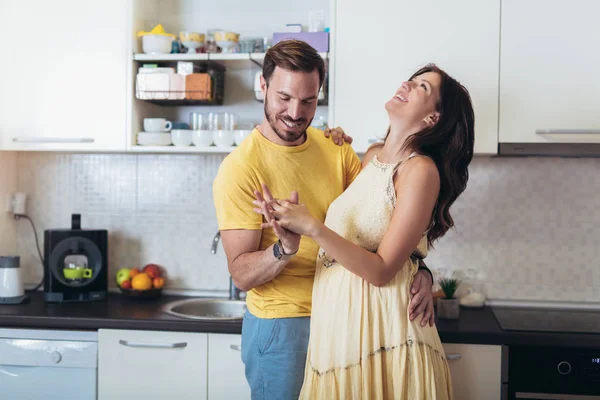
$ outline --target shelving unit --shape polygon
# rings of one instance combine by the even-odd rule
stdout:
[[[157,62],[174,61],[242,61],[244,60],[262,62],[265,56],[265,53],[204,53],[190,54],[186,53],[164,54],[153,54],[137,53],[133,55],[133,61],[153,61]],[[324,59],[328,59],[329,53],[319,53]]]
[[[234,150],[236,146],[226,148],[214,146],[204,147],[191,146],[187,147],[167,146],[144,146],[135,144],[135,134],[141,130],[141,121],[145,116],[168,117],[173,110],[165,111],[169,109],[176,109],[189,106],[195,107],[204,105],[195,100],[145,100],[135,99],[134,107],[133,137],[129,145],[129,150],[138,153],[162,153],[167,154],[171,153],[184,154],[227,154]],[[132,53],[132,59],[134,76],[139,66],[143,63],[163,63],[163,65],[175,66],[178,61],[216,62],[228,70],[244,70],[250,68],[261,68],[266,53],[202,53],[190,54],[186,53],[160,54]],[[329,57],[329,53],[319,53],[326,61]]]
[[[167,153],[200,154],[227,154],[234,150],[237,146],[227,147],[209,146],[205,147],[189,146],[149,146],[133,145],[131,147],[131,151],[139,153]]]

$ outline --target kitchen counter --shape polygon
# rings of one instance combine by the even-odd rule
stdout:
[[[140,299],[128,298],[116,293],[109,293],[108,298],[103,301],[71,303],[44,303],[43,292],[29,293],[31,299],[27,303],[16,305],[0,305],[0,327],[16,327],[27,328],[84,330],[111,329],[130,329],[166,331],[202,332],[223,333],[241,333],[241,322],[225,321],[201,321],[178,318],[162,312],[162,307],[169,302],[191,298],[189,297],[164,295],[155,299]]]
[[[120,329],[224,333],[239,334],[241,330],[241,322],[222,321],[206,321],[188,320],[165,314],[160,308],[168,302],[189,298],[178,296],[165,296],[152,300],[139,300],[126,298],[118,294],[109,294],[108,300],[88,303],[43,303],[43,293],[33,293],[29,302],[21,305],[0,305],[0,327],[88,330],[107,329]],[[504,331],[500,327],[490,307],[479,309],[461,308],[459,320],[448,320],[438,319],[436,323],[442,342],[451,343],[521,345],[575,347],[600,349],[600,335],[588,334],[574,334],[547,332]]]

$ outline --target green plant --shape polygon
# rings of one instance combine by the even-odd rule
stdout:
[[[441,288],[444,293],[446,299],[452,299],[457,289],[460,284],[460,281],[454,278],[442,278],[439,280],[439,284]]]

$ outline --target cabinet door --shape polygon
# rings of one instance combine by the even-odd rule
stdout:
[[[99,330],[98,377],[98,400],[124,400],[141,399],[145,400],[164,399],[207,399],[207,334],[195,333],[118,330]]]
[[[431,61],[465,85],[471,95],[475,113],[475,154],[496,154],[498,145],[498,90],[500,1],[460,0],[449,1],[443,0],[410,1],[406,0],[336,0],[333,12],[334,19],[331,60],[330,65],[332,69],[330,80],[332,95],[330,110],[330,125],[341,126],[355,139],[353,145],[358,152],[364,151],[371,140],[385,135],[389,122],[384,105],[394,94],[398,87],[423,65]]]
[[[500,88],[500,142],[513,143],[539,143],[600,142],[600,115],[598,107],[600,103],[600,53],[598,49],[600,30],[597,17],[600,12],[600,2],[593,0],[551,1],[539,0],[503,0],[502,5]]]
[[[502,353],[502,346],[489,345],[453,344],[445,343],[443,345],[450,369],[454,394],[454,398],[463,400],[500,399],[501,395],[502,379],[501,375]]]
[[[209,334],[208,345],[208,400],[251,399],[251,393],[245,375],[245,369],[241,359],[241,335],[225,334]]]
[[[127,62],[132,32],[129,31],[131,10],[130,1],[110,0],[91,2],[72,0],[39,1],[25,0],[0,0],[0,61],[0,149],[27,150],[94,150],[99,151],[122,150],[126,149],[127,107]]]

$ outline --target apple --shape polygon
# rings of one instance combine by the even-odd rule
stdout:
[[[161,276],[161,274],[159,266],[155,264],[149,264],[144,267],[142,271],[149,275],[152,278],[156,278]]]
[[[120,287],[124,289],[131,289],[132,287],[131,280],[128,279],[121,282]]]
[[[162,277],[155,277],[153,280],[153,287],[157,289],[164,287],[165,281],[166,280]]]
[[[138,268],[133,268],[129,270],[129,277],[132,278],[141,272]]]
[[[130,271],[129,268],[122,268],[118,270],[116,274],[116,281],[119,286],[120,286],[123,281],[129,279],[129,275]]]

